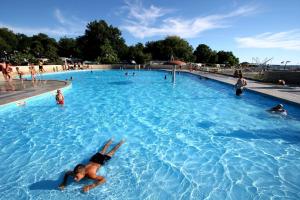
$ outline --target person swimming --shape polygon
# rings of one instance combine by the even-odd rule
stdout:
[[[64,97],[61,91],[62,90],[57,90],[56,99],[56,103],[60,105],[64,105]]]
[[[268,111],[275,114],[287,115],[287,112],[284,108],[283,104],[279,104],[277,105],[274,107],[273,107],[270,109]]]
[[[84,178],[86,177],[95,181],[93,184],[87,185],[83,187],[83,191],[86,192],[96,187],[101,184],[105,183],[106,179],[102,176],[98,176],[96,173],[101,167],[107,163],[119,148],[125,141],[121,140],[110,152],[106,153],[109,147],[112,143],[112,139],[110,139],[104,146],[102,150],[93,155],[90,159],[88,164],[84,165],[85,164],[80,164],[76,165],[73,171],[69,171],[65,173],[63,181],[59,186],[60,189],[63,190],[67,184],[67,180],[69,176],[73,176],[75,181],[78,182]]]
[[[167,78],[166,74],[164,77],[165,81]]]

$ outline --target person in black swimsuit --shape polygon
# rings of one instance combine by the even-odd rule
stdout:
[[[59,187],[62,191],[64,189],[67,183],[67,180],[69,176],[73,176],[75,181],[79,182],[79,181],[85,177],[96,181],[93,184],[87,185],[83,187],[83,191],[86,192],[95,187],[99,185],[104,183],[106,181],[104,177],[102,176],[98,176],[96,173],[100,167],[110,160],[117,150],[124,142],[124,140],[121,140],[112,150],[107,153],[107,150],[112,143],[112,139],[111,139],[104,145],[103,149],[92,156],[87,165],[82,164],[78,164],[74,169],[73,171],[68,171],[64,176],[63,182],[62,182]]]

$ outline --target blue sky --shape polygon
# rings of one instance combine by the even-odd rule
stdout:
[[[300,64],[300,0],[212,0],[208,1],[200,0],[157,0],[153,1],[131,0],[88,0],[84,1],[80,0],[28,0],[24,1],[14,0],[7,1],[1,0],[0,27],[6,27],[14,31],[31,35],[42,32],[57,39],[65,36],[70,37],[75,37],[83,34],[87,23],[93,20],[104,19],[107,23],[117,27],[122,31],[122,35],[128,45],[161,39],[169,35],[177,35],[187,40],[194,48],[203,43],[208,45],[213,49],[231,51],[243,61],[251,62],[255,60],[261,62],[268,58],[273,58],[271,64],[278,64],[282,61],[290,60],[292,64]]]

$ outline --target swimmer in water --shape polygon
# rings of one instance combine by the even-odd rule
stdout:
[[[57,90],[56,99],[56,103],[60,105],[64,105],[64,97],[62,93],[61,94],[61,90]]]
[[[67,171],[65,175],[63,181],[60,185],[59,187],[62,191],[64,189],[67,183],[68,176],[72,176],[76,182],[78,182],[84,178],[85,177],[86,177],[95,181],[93,184],[87,185],[83,187],[83,191],[86,192],[96,187],[101,184],[105,183],[107,181],[106,180],[103,176],[99,176],[96,174],[99,169],[107,162],[108,162],[115,153],[119,148],[125,141],[121,140],[112,150],[107,153],[107,151],[109,147],[112,143],[112,139],[110,139],[105,145],[101,151],[96,153],[90,158],[89,163],[85,165],[83,164],[79,164],[75,167],[73,171]]]
[[[165,81],[167,78],[166,74],[164,77]]]
[[[236,84],[235,85],[236,91],[236,95],[239,96],[243,93],[243,90],[246,85],[247,85],[247,81],[243,78],[242,74],[239,74],[239,79],[238,79]]]
[[[277,105],[274,107],[273,107],[270,109],[268,111],[275,114],[287,115],[287,112],[284,108],[283,104],[279,104]]]

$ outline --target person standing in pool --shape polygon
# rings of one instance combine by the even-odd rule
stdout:
[[[56,99],[57,104],[62,105],[64,105],[64,97],[61,91],[62,90],[57,90]]]
[[[76,166],[73,171],[68,171],[64,176],[63,182],[59,185],[59,187],[62,191],[64,189],[67,183],[67,180],[69,176],[73,176],[75,181],[78,182],[84,178],[85,177],[86,177],[95,181],[93,184],[87,185],[83,187],[83,191],[86,192],[96,187],[101,184],[105,183],[106,179],[102,176],[99,176],[96,174],[100,167],[104,165],[105,163],[111,159],[111,158],[119,148],[124,142],[124,140],[121,140],[110,152],[106,153],[108,148],[112,143],[112,139],[110,139],[104,146],[102,150],[93,155],[90,159],[88,164],[86,165],[80,164],[76,165]]]
[[[243,93],[243,90],[246,85],[247,85],[247,81],[243,78],[242,74],[239,74],[239,79],[238,79],[236,84],[235,85],[236,91],[236,95],[239,96]]]

